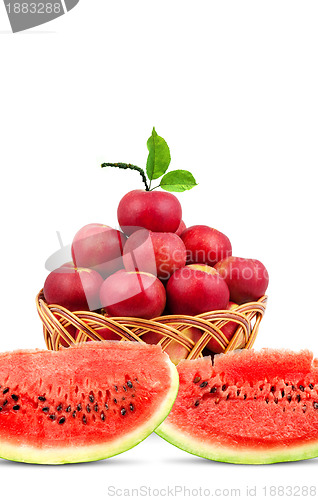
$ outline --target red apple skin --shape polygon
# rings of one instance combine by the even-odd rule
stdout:
[[[175,271],[169,280],[166,287],[168,308],[171,314],[197,315],[206,312],[216,310],[226,309],[229,301],[229,290],[226,283],[212,267],[198,264],[196,265],[189,265]]]
[[[143,228],[156,232],[175,232],[179,227],[182,216],[182,209],[179,201],[173,194],[163,191],[153,191],[133,190],[125,195],[121,200],[119,204],[117,213],[119,225],[126,235],[130,235],[138,229]]]
[[[231,243],[228,237],[216,229],[203,225],[196,225],[188,228],[180,235],[186,247],[187,251],[187,264],[197,263],[201,263],[213,266],[219,261],[232,255],[232,248]]]
[[[74,269],[70,267],[60,267],[48,275],[45,282],[43,291],[45,299],[48,304],[57,304],[62,306],[71,311],[77,311],[82,310],[86,311],[100,309],[99,293],[103,280],[99,273],[91,269],[86,269],[82,268]]]
[[[183,359],[185,359],[189,353],[187,349],[176,341],[172,341],[165,349],[165,351],[169,356],[172,362],[176,365]],[[155,332],[149,331],[141,337],[146,343],[151,344],[157,344],[161,340],[162,336]],[[198,329],[194,328],[190,328],[182,333],[195,343],[198,341],[202,334]]]
[[[215,267],[221,276],[226,282],[229,288],[230,292],[231,301],[235,302],[240,305],[247,302],[256,301],[264,295],[267,289],[269,281],[268,271],[262,263],[255,259],[250,259],[235,257],[230,257],[217,263]]]
[[[179,268],[184,267],[186,263],[186,249],[181,239],[174,233],[153,232],[143,229],[133,233],[128,239],[124,246],[123,259],[126,271],[144,271],[156,275],[159,279],[166,280],[170,277],[173,272]]]
[[[160,280],[151,274],[140,272],[128,272],[125,271],[115,274],[106,279],[100,289],[100,298],[102,306],[106,308],[107,313],[111,316],[120,316],[137,317],[150,319],[161,315],[165,307],[166,301],[166,296],[165,289]]]
[[[175,232],[176,235],[181,236],[181,234],[185,231],[186,227],[186,226],[183,220],[182,219],[178,228]]]
[[[228,341],[230,341],[239,325],[233,321],[231,321],[224,325],[221,329],[222,333],[224,334]],[[208,349],[215,354],[218,354],[224,352],[224,351],[217,341],[213,339],[211,339],[207,345]],[[238,305],[230,301],[226,309],[228,310],[232,310],[237,309]]]
[[[72,257],[75,265],[79,267],[92,268],[99,273],[105,278],[112,274],[123,267],[122,254],[124,245],[126,238],[122,232],[105,225],[104,224],[89,224],[81,228],[76,234],[73,240],[72,247]]]
[[[107,327],[102,327],[104,328],[96,329],[96,333],[98,333],[103,339],[104,340],[120,340],[121,338],[120,336],[111,330]],[[76,337],[74,338],[77,338],[79,334],[79,330],[77,328],[76,333]],[[89,339],[88,337],[86,341],[91,341],[90,337]]]

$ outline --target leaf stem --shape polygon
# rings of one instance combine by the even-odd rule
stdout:
[[[124,169],[129,169],[133,170],[138,171],[141,176],[146,188],[146,192],[150,190],[150,186],[148,186],[147,178],[143,169],[137,166],[131,164],[121,163],[102,163],[101,166],[102,168],[107,167],[112,167]]]
[[[160,187],[160,184],[150,189],[150,185],[149,187],[149,191],[152,191]]]

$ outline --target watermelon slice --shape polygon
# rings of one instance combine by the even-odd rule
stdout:
[[[46,350],[18,351],[0,354],[0,457],[23,462],[49,464],[83,462],[102,459],[115,455],[131,448],[148,436],[165,418],[173,405],[178,389],[178,374],[176,368],[159,346],[127,342],[93,342],[55,352]]]
[[[313,360],[313,356],[308,350],[297,353],[285,350],[274,350],[264,349],[259,352],[244,350],[216,356],[212,366],[211,357],[181,361],[178,367],[180,382],[179,394],[170,414],[156,432],[169,442],[190,453],[213,460],[234,463],[260,464],[308,459],[318,456],[318,360]]]

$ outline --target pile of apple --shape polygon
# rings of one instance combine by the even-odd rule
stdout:
[[[134,190],[125,195],[120,201],[117,212],[120,231],[102,224],[88,224],[78,231],[72,243],[72,262],[63,265],[49,274],[44,285],[44,296],[48,304],[59,304],[71,311],[88,310],[101,310],[110,317],[123,316],[151,319],[166,314],[197,315],[209,311],[234,308],[238,304],[255,301],[265,294],[268,284],[268,272],[259,260],[233,257],[231,243],[228,237],[216,229],[203,225],[197,225],[186,228],[182,218],[182,210],[179,200],[171,192]],[[187,350],[176,342],[172,342],[167,350],[173,361],[177,362],[187,355]],[[222,328],[229,341],[238,326],[233,322]],[[142,337],[147,343],[156,343],[161,339],[159,334],[149,332]],[[195,342],[203,332],[199,330],[191,327],[186,333]],[[214,354],[223,350],[215,340],[211,340],[207,347]],[[98,332],[106,339],[119,338],[106,328]]]

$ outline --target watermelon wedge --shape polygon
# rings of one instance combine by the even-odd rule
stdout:
[[[88,343],[56,352],[43,350],[9,352],[0,354],[0,457],[11,460],[31,463],[52,464],[92,461],[110,457],[133,447],[149,435],[164,419],[170,411],[178,391],[178,374],[176,368],[159,346],[127,342],[89,342]]]
[[[216,356],[212,366],[211,357],[181,361],[178,367],[180,386],[178,396],[170,414],[156,432],[169,442],[190,453],[213,460],[235,463],[260,464],[308,459],[318,456],[318,360],[313,360],[313,356],[308,350],[295,353],[290,351],[264,349],[258,352],[248,350],[236,351],[223,355]]]

